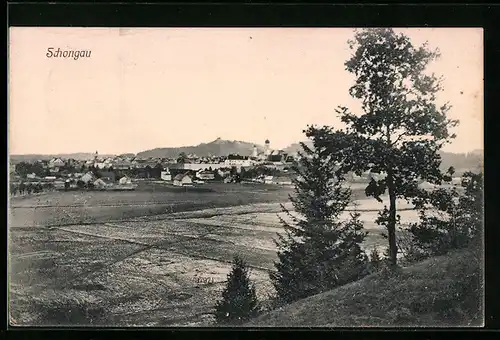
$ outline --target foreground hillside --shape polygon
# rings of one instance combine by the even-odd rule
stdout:
[[[259,317],[247,325],[251,327],[358,327],[425,326],[429,327],[472,326],[479,326],[483,325],[482,306],[482,291],[481,260],[470,251],[462,251],[455,253],[430,259],[406,268],[399,269],[396,273],[389,274],[385,272],[371,275],[360,281],[335,289],[331,291],[304,299]]]

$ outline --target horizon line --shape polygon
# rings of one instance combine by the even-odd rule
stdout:
[[[208,144],[213,143],[219,140],[229,142],[240,142],[254,145],[258,147],[264,147],[263,144],[256,143],[249,141],[240,140],[232,139],[226,139],[218,137],[218,138],[211,140],[212,141],[200,142],[195,145],[168,146],[159,146],[146,149],[141,151],[135,152],[99,152],[99,155],[115,155],[132,154],[136,155],[139,153],[150,151],[157,149],[171,149],[182,148],[197,147],[203,144]],[[81,154],[94,154],[96,151],[76,151],[74,152],[64,152],[50,153],[52,152],[45,153],[35,152],[25,153],[9,154],[9,156],[18,156],[41,155],[54,155]],[[307,140],[302,140],[304,141],[299,141],[288,144],[286,147],[276,149],[279,150],[284,149],[296,144],[303,142],[307,142]]]
[[[33,153],[23,153],[11,154],[9,153],[8,157],[23,156],[60,156],[80,154],[95,154],[95,151],[77,151],[73,152],[62,152],[50,153],[52,152],[44,153],[39,152]],[[191,147],[196,147],[204,143],[201,143],[197,145],[184,146],[170,147],[157,147],[137,152],[106,152],[98,153],[99,156],[109,156],[132,155],[136,156],[140,153],[151,151],[158,149],[171,149]],[[484,152],[484,148],[476,148],[468,151],[447,151],[442,149],[438,151],[441,152],[455,154],[468,154],[480,151]],[[276,149],[277,150],[282,150],[286,148]],[[297,144],[301,142],[299,142],[288,145]],[[263,146],[259,145],[255,144],[257,146]]]

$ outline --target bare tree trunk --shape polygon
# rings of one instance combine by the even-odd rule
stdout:
[[[395,266],[397,263],[397,253],[398,249],[396,239],[396,198],[394,185],[393,180],[392,170],[388,170],[387,183],[388,187],[390,204],[389,211],[389,220],[387,225],[388,233],[389,245],[390,263]]]
[[[389,247],[390,262],[393,267],[397,264],[397,251],[398,249],[396,239],[396,194],[394,185],[393,170],[390,159],[389,157],[387,165],[387,186],[389,194],[390,205],[389,210],[389,220],[387,226],[388,231]],[[386,130],[387,144],[390,149],[392,147],[390,127],[388,123]]]

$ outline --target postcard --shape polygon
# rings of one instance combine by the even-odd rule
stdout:
[[[484,325],[483,239],[483,29],[473,28],[170,28],[10,27],[8,53],[9,251],[9,326],[164,327],[417,327],[480,326]]]

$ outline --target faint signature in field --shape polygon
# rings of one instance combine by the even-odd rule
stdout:
[[[210,284],[221,283],[217,281],[216,282],[215,278],[211,277],[195,277],[195,283],[200,284]]]

